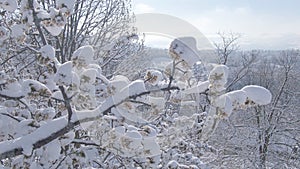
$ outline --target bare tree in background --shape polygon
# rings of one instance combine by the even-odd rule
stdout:
[[[258,145],[259,159],[258,168],[264,168],[269,167],[268,163],[272,164],[272,168],[276,167],[279,168],[297,168],[300,166],[299,162],[299,152],[295,151],[298,146],[300,140],[299,129],[299,124],[300,124],[298,112],[299,111],[298,100],[299,94],[296,92],[300,90],[298,85],[296,85],[299,78],[299,68],[297,71],[295,65],[299,62],[299,53],[296,51],[283,51],[279,57],[275,61],[270,63],[274,63],[276,67],[265,65],[260,67],[261,76],[259,77],[260,85],[267,86],[273,92],[274,98],[272,104],[266,107],[259,107],[255,109],[256,123],[258,130],[257,136],[258,140]],[[269,66],[271,69],[267,69]]]
[[[218,32],[219,38],[220,38],[220,42],[214,42],[214,45],[217,53],[218,59],[217,63],[226,65],[230,66],[231,70],[231,75],[229,78],[229,82],[227,83],[226,90],[229,91],[242,87],[239,85],[240,81],[248,74],[249,70],[253,64],[254,64],[257,59],[257,55],[259,54],[259,51],[254,50],[249,53],[250,52],[245,52],[239,51],[239,46],[238,41],[241,37],[241,35],[237,33],[229,32],[230,33],[222,32]]]
[[[231,54],[232,54],[238,50],[239,48],[239,46],[237,42],[238,40],[241,36],[242,35],[238,35],[240,34],[229,32],[231,33],[223,33],[219,32],[216,34],[218,34],[221,40],[221,42],[219,43],[215,42],[214,45],[216,49],[218,57],[219,57],[218,63],[226,65]]]
[[[58,13],[54,21],[45,18],[41,24],[28,32],[27,43],[30,43],[29,38],[39,46],[43,46],[43,44],[49,44],[57,48],[56,56],[59,61],[63,63],[70,60],[74,51],[79,47],[85,45],[92,45],[95,50],[95,57],[102,68],[107,70],[111,68],[110,63],[116,62],[112,65],[116,65],[117,60],[124,59],[125,56],[135,55],[143,50],[143,43],[136,34],[136,30],[132,26],[134,19],[131,7],[131,0],[107,0],[103,1],[89,0],[76,0],[74,6],[73,11],[68,11],[70,12],[65,14],[69,19],[64,18],[61,13]],[[41,36],[37,35],[42,35],[40,31],[45,30],[44,25],[59,24],[59,22],[65,23],[61,33],[59,35],[55,36],[48,31]],[[56,4],[56,1],[40,1],[40,7],[47,11],[51,11]],[[36,9],[36,14],[39,15],[39,8]]]
[[[99,59],[102,68],[107,67],[106,70],[114,71],[109,64],[128,56],[134,55],[141,51],[143,46],[140,42],[136,34],[136,30],[130,25],[134,20],[131,11],[131,0],[109,0],[103,1],[89,0],[87,1],[79,1],[75,4],[74,15],[71,15],[62,35],[61,50],[65,52],[61,53],[69,60],[74,50],[83,45],[88,44],[93,45],[96,51],[95,59]],[[114,67],[117,63],[113,63]]]
[[[262,59],[258,59],[248,72],[244,79],[240,81],[241,85],[250,84],[254,84],[261,85],[267,88],[272,92],[273,96],[272,104],[265,106],[259,106],[244,112],[235,113],[226,121],[221,124],[219,130],[216,131],[216,139],[210,140],[219,146],[219,156],[217,159],[217,166],[232,168],[243,166],[246,167],[262,169],[267,168],[299,168],[299,143],[300,139],[299,130],[299,98],[299,69],[297,65],[299,65],[299,51],[282,51],[276,56],[262,58],[262,53],[258,55]]]

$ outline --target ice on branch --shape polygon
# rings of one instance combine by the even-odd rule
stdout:
[[[134,105],[130,103],[124,103],[111,110],[112,114],[113,114],[118,118],[125,119],[132,122],[139,123],[146,123],[147,121],[142,118],[140,112],[136,111],[135,105]]]
[[[23,151],[22,152],[23,154],[27,156],[31,156],[32,154],[33,148],[32,144],[29,144],[25,142],[22,146]]]
[[[6,76],[5,73],[1,72],[0,73],[2,73],[2,76],[0,80],[2,87],[0,91],[0,95],[1,94],[8,97],[14,97],[18,98],[23,97],[30,95],[37,95],[50,96],[51,94],[51,92],[49,88],[45,85],[35,80],[27,79],[21,80],[23,81],[19,81],[16,79],[11,79]]]
[[[2,141],[0,144],[0,153],[2,156],[2,153],[9,151],[13,149],[17,149],[22,148],[22,152],[26,155],[30,155],[32,154],[32,150],[35,144],[39,141],[49,137],[50,136],[54,133],[63,128],[67,125],[67,119],[64,117],[60,118],[58,118],[51,121],[40,127],[33,132],[24,136],[11,140]]]
[[[147,91],[145,87],[145,85],[143,81],[141,80],[137,80],[132,82],[117,93],[115,95],[114,94],[112,98],[115,103],[117,103],[121,102],[125,98],[129,96],[132,96],[137,95],[146,91]]]
[[[200,60],[197,53],[196,42],[195,38],[191,37],[180,37],[182,38],[178,38],[173,41],[172,42],[170,46],[169,51],[172,57],[177,60],[181,60],[185,61],[188,65],[190,67],[191,67],[197,62]]]

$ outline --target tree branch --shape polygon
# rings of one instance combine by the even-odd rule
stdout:
[[[33,132],[25,136],[21,137],[11,140],[0,142],[0,160],[7,158],[11,158],[20,155],[22,155],[24,150],[24,146],[28,147],[32,146],[33,150],[37,149],[45,145],[69,132],[76,126],[80,125],[80,123],[88,122],[93,121],[101,117],[109,112],[112,107],[115,107],[128,100],[128,99],[132,99],[155,92],[170,90],[178,90],[179,88],[175,86],[169,87],[152,90],[145,90],[138,93],[127,96],[122,96],[121,95],[122,99],[114,99],[115,95],[110,97],[98,107],[96,109],[77,112],[77,117],[75,120],[74,115],[70,121],[67,116],[65,116],[55,119],[48,123],[42,126]]]
[[[71,98],[68,97],[63,86],[59,86],[59,88],[61,92],[64,99],[64,103],[66,108],[67,108],[68,114],[68,121],[70,121],[72,117],[73,111],[71,107],[70,100]]]
[[[43,45],[47,45],[47,42],[45,37],[42,31],[41,25],[40,24],[40,20],[37,16],[37,14],[34,7],[33,2],[33,0],[28,0],[28,4],[30,9],[32,10],[33,14],[34,23],[37,28],[38,31],[42,41]]]

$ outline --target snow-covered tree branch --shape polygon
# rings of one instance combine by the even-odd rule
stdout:
[[[144,45],[134,31],[127,32],[129,17],[129,5],[127,1],[110,0],[106,1],[80,1],[70,0],[42,1],[32,0],[10,1],[4,0],[0,5],[0,10],[4,12],[0,26],[1,65],[0,70],[0,166],[6,168],[123,168],[175,168],[182,167],[199,168],[207,166],[199,159],[206,151],[214,154],[218,151],[209,145],[208,141],[220,122],[229,118],[233,111],[270,104],[272,97],[270,91],[263,87],[255,85],[249,85],[230,92],[226,92],[227,80],[229,76],[229,68],[225,65],[204,63],[198,58],[195,38],[188,37],[176,38],[170,45],[169,53],[171,62],[162,69],[147,68],[134,80],[113,71],[121,60],[142,50]]]
[[[27,155],[31,155],[32,151],[43,146],[65,134],[71,131],[74,127],[87,122],[94,121],[106,115],[110,112],[112,108],[117,106],[129,99],[135,99],[135,98],[150,94],[152,92],[156,92],[170,90],[177,90],[180,88],[172,87],[164,88],[148,91],[143,87],[143,82],[134,82],[127,87],[129,88],[124,88],[121,92],[109,98],[98,107],[93,110],[89,110],[79,111],[74,114],[71,121],[68,120],[69,116],[64,116],[53,120],[47,123],[40,127],[36,130],[29,134],[25,136],[11,140],[0,142],[0,159],[11,158],[23,154]],[[131,88],[135,88],[134,93],[127,95],[128,89]]]

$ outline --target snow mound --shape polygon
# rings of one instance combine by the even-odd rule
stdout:
[[[11,97],[23,97],[24,95],[22,88],[22,86],[17,79],[9,79],[7,83],[1,91],[0,89],[0,94],[1,94]]]
[[[47,30],[48,31],[52,34],[50,35],[57,36],[61,33],[62,29],[62,27],[54,26],[45,26],[45,27]]]
[[[55,49],[50,45],[47,45],[43,46],[40,50],[42,57],[43,57],[50,60],[54,60],[55,56]]]
[[[145,80],[153,85],[155,85],[159,83],[163,78],[163,76],[161,72],[156,70],[148,70],[146,73],[145,77],[144,78]]]
[[[232,101],[231,101],[230,97],[229,97],[226,95],[222,95],[216,99],[215,102],[216,108],[217,106],[222,113],[222,115],[230,116],[231,113],[233,109]]]
[[[130,131],[126,132],[125,136],[129,137],[133,139],[142,139],[142,135],[137,131]]]
[[[110,86],[113,92],[113,93],[119,91],[130,83],[129,79],[127,77],[120,75],[116,75],[118,76],[114,76],[112,80],[109,82],[109,86]]]
[[[52,93],[52,97],[51,95],[52,98],[60,100],[64,100],[63,96],[61,92],[62,91],[54,91],[56,92]]]
[[[38,92],[40,94],[45,95],[49,95],[50,97],[51,93],[51,92],[49,88],[45,85],[35,80],[29,79],[27,79],[23,81],[22,86],[23,92],[28,95],[29,94],[33,93],[34,92]]]
[[[208,90],[209,85],[209,81],[205,81],[203,82],[202,82],[197,85],[187,89],[182,92],[186,94],[200,93],[204,92],[207,88]]]
[[[66,86],[71,84],[72,82],[72,76],[73,78],[72,71],[72,62],[70,61],[68,62],[67,62],[63,64],[59,67],[55,77],[54,79],[58,86],[59,85],[66,85]]]
[[[196,42],[195,38],[191,37],[183,37],[173,40],[172,42],[169,49],[170,53],[172,57],[178,60],[183,60],[191,67],[197,62],[200,60],[197,54]]]
[[[94,54],[94,50],[92,46],[88,45],[84,46],[83,46],[79,48],[73,53],[72,58],[72,59],[74,66],[81,67],[86,67],[88,65],[93,63],[94,59],[93,60]]]
[[[245,104],[247,97],[245,92],[241,90],[235,90],[237,91],[232,91],[228,93],[225,94],[231,99],[229,100],[231,100],[234,107],[239,108],[243,108],[244,103]]]
[[[12,26],[11,27],[11,35],[9,35],[13,38],[16,38],[25,39],[25,32],[24,34],[25,30],[25,25],[21,24],[16,24]]]
[[[83,71],[80,75],[80,79],[81,83],[94,83],[96,79],[96,76],[98,72],[97,70],[92,68],[87,68],[89,69],[83,69]]]
[[[255,85],[250,85],[242,88],[241,90],[245,92],[247,97],[248,101],[253,102],[256,104],[261,105],[266,105],[270,103],[271,103],[272,95],[270,91],[263,87]]]
[[[129,86],[122,89],[122,91],[128,90],[130,95],[136,95],[140,93],[145,92],[146,90],[145,86],[144,81],[140,80],[136,80],[136,81],[131,82]]]
[[[224,90],[227,82],[228,74],[228,67],[224,65],[216,65],[212,70],[209,75],[210,89],[214,92],[220,92]]]
[[[250,86],[246,86],[240,90],[232,91],[219,96],[214,99],[212,103],[217,109],[222,117],[226,117],[230,116],[231,112],[236,109],[242,109],[253,106],[260,105],[266,105],[270,103],[272,98],[272,96],[269,90],[265,89],[264,87],[253,85],[248,85]]]

